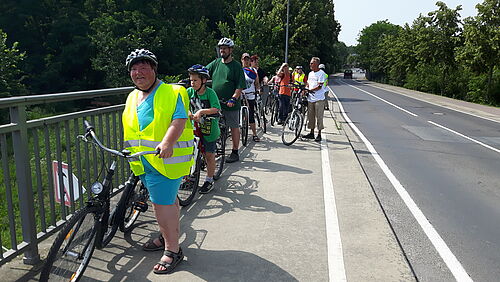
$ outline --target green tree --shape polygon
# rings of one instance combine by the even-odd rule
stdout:
[[[19,67],[20,64],[25,57],[26,56],[25,52],[20,52],[18,48],[18,43],[14,42],[10,48],[7,44],[7,34],[0,29],[0,98],[22,95],[26,94],[26,90],[24,85],[22,84],[21,79],[22,73]]]
[[[494,85],[493,76],[495,68],[498,70],[500,63],[500,1],[496,0],[486,0],[481,4],[476,5],[478,12],[477,17],[470,17],[465,19],[464,30],[464,45],[460,47],[457,56],[458,59],[471,69],[478,75],[487,74],[487,100],[500,102],[500,94],[497,88],[495,92],[493,86]]]
[[[377,59],[380,53],[381,41],[387,36],[393,36],[397,35],[401,28],[400,26],[392,24],[386,20],[382,20],[370,25],[362,30],[358,39],[358,44],[355,49],[358,55],[357,59],[361,67],[367,70],[371,74],[383,75],[383,69],[381,69],[380,64]]]

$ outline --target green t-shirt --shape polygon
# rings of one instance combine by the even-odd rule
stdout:
[[[236,89],[246,89],[246,84],[245,79],[241,64],[234,60],[226,64],[222,62],[222,58],[218,58],[213,61],[206,66],[209,71],[212,78],[212,87],[213,89],[221,100],[229,100],[233,95]],[[238,99],[234,107],[228,107],[224,104],[222,104],[222,110],[233,111],[239,110],[241,104]]]
[[[190,99],[194,99],[199,98],[203,109],[214,108],[221,109],[218,97],[214,90],[208,87],[206,89],[203,95],[198,95],[194,89],[191,87],[187,89],[188,95]],[[207,121],[207,124],[203,125],[199,125],[202,127],[202,133],[205,128],[209,127],[210,134],[207,135],[203,134],[203,138],[208,142],[213,142],[219,137],[220,133],[219,122],[219,118],[215,118]],[[195,114],[195,112],[192,112],[192,114]],[[191,110],[193,110],[191,106]]]

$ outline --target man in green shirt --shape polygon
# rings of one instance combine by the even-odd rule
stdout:
[[[241,105],[240,98],[242,91],[246,86],[245,79],[241,64],[233,60],[232,55],[234,43],[230,38],[223,38],[219,41],[218,45],[221,58],[217,58],[206,66],[210,73],[212,78],[212,87],[220,99],[227,103],[221,103],[222,112],[226,120],[226,124],[231,130],[231,135],[233,143],[232,152],[226,160],[227,163],[237,162],[239,159],[238,151],[240,138],[239,119],[239,112]]]

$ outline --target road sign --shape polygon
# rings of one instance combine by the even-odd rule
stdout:
[[[61,164],[61,168],[63,183],[62,187],[64,195],[64,200],[66,207],[71,205],[70,199],[69,178],[68,164],[54,160],[52,164],[52,168],[54,183],[54,188],[55,198],[56,202],[61,203],[61,188],[59,174],[59,164]],[[78,185],[79,187],[79,182],[76,176],[72,173],[73,188],[72,186],[74,198],[75,202],[80,196]],[[85,193],[85,189],[82,185],[82,193]]]

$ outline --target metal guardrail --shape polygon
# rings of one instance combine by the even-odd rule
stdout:
[[[102,161],[97,151],[88,145],[80,143],[75,137],[84,132],[83,119],[88,119],[93,123],[100,137],[108,147],[122,148],[122,131],[121,114],[124,104],[86,110],[27,121],[27,110],[34,105],[120,95],[126,95],[134,88],[130,87],[109,89],[27,96],[0,99],[0,109],[9,108],[10,123],[0,126],[0,246],[0,266],[18,255],[24,254],[24,263],[29,264],[37,264],[40,260],[38,244],[59,229],[69,216],[85,204],[85,198],[90,195],[87,188],[99,177],[101,167],[98,162]],[[129,170],[128,164],[121,159],[115,179],[114,187],[125,181]]]

